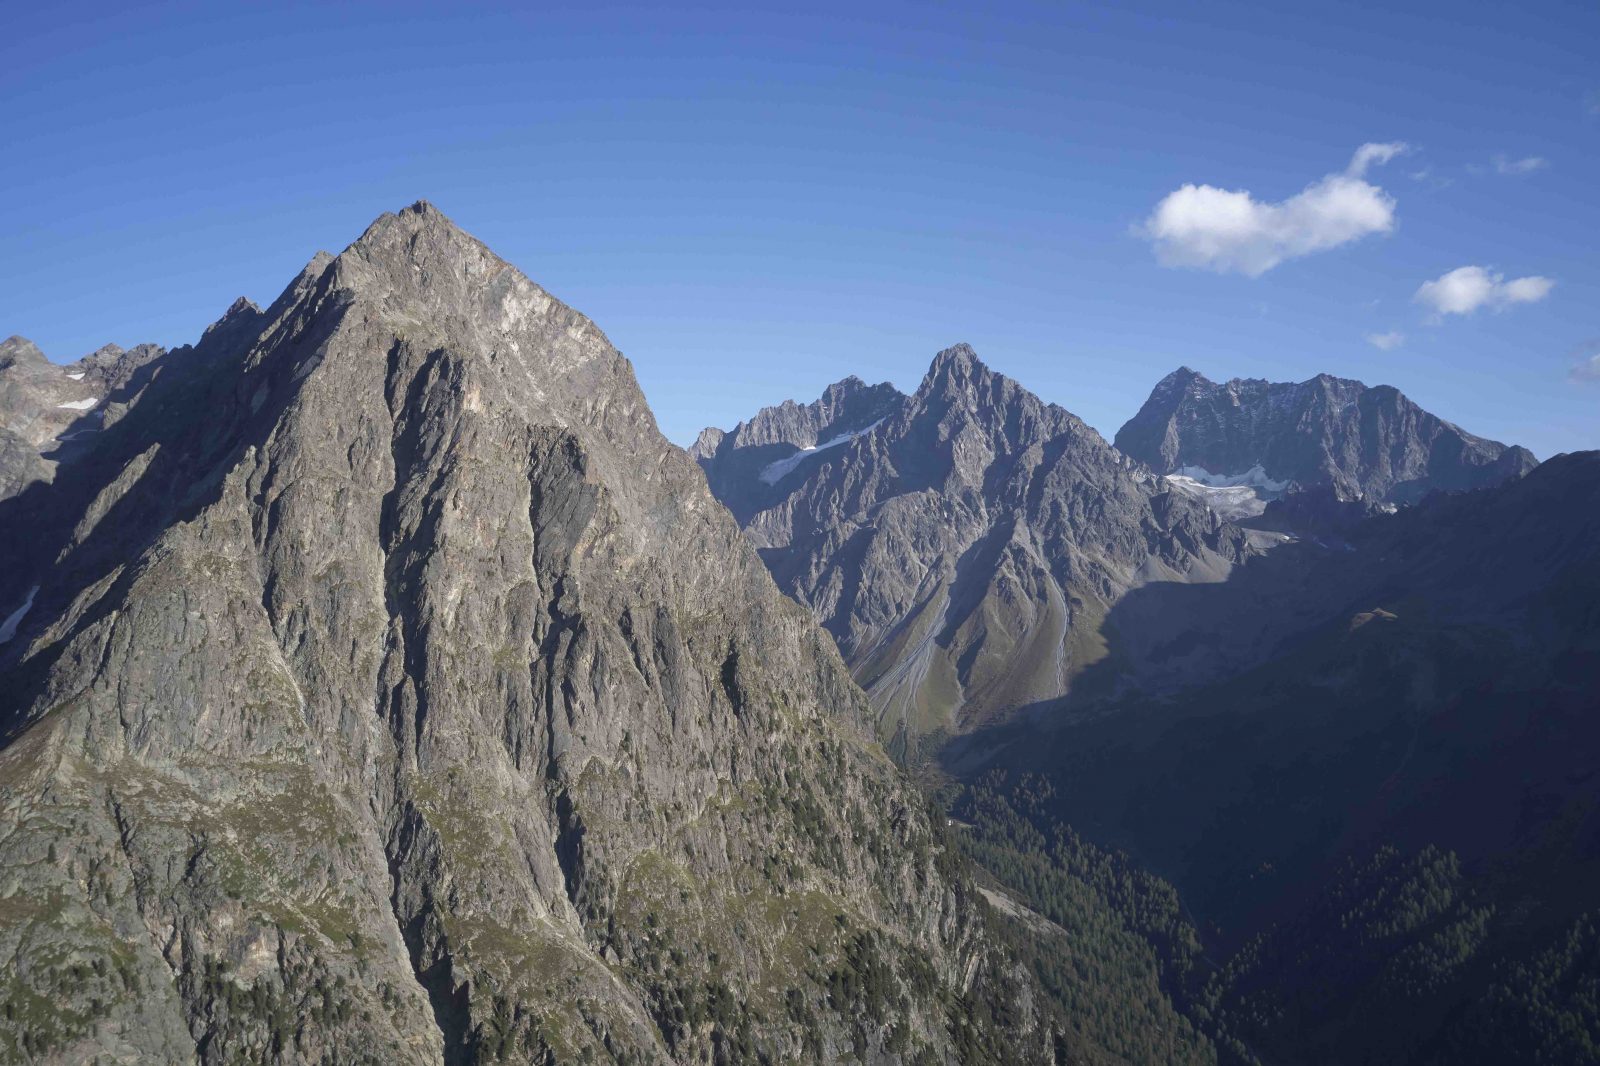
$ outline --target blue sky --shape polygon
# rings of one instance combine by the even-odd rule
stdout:
[[[1600,196],[1600,5],[1235,6],[815,5],[790,13],[746,5],[550,8],[378,5],[12,5],[0,45],[0,334],[21,333],[64,362],[106,343],[189,342],[240,293],[267,303],[318,248],[341,249],[377,214],[426,197],[556,295],[593,317],[633,362],[664,431],[680,442],[785,398],[809,399],[846,373],[914,388],[936,350],[965,339],[991,364],[1112,435],[1166,372],[1185,363],[1213,376],[1300,380],[1320,371],[1397,385],[1424,406],[1481,434],[1528,445],[1541,456],[1600,443]],[[1361,168],[1350,164],[1362,144],[1407,146]]]

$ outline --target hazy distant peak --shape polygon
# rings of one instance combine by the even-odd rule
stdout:
[[[19,335],[12,335],[0,344],[0,368],[23,364],[45,364],[49,361],[33,341]]]

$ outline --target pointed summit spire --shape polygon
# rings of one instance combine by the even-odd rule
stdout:
[[[1153,395],[1160,394],[1178,393],[1197,383],[1208,386],[1213,384],[1205,375],[1185,365],[1181,365],[1178,369],[1168,374],[1159,381],[1153,391]]]
[[[417,296],[424,290],[435,291],[439,309],[470,298],[480,290],[490,276],[515,269],[426,200],[420,200],[396,213],[384,213],[338,257],[339,284],[390,292],[405,291]]]
[[[970,371],[976,368],[982,368],[983,364],[970,344],[961,342],[937,353],[930,367],[930,375],[941,370],[963,370]]]
[[[229,330],[242,329],[255,322],[262,314],[260,307],[247,297],[239,296],[229,307],[220,318],[206,328],[202,337],[209,337],[221,330]]]
[[[934,358],[920,388],[920,392],[927,393],[941,387],[962,390],[970,389],[974,383],[993,376],[993,372],[981,361],[972,347],[963,342],[940,351]]]
[[[420,199],[396,212],[386,212],[378,217],[351,246],[349,250],[372,250],[385,246],[394,235],[404,234],[407,238],[421,234],[428,234],[438,239],[467,241],[487,253],[487,249],[429,201]]]

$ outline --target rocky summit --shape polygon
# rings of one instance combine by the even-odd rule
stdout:
[[[689,456],[663,439],[624,359],[591,321],[552,297],[424,202],[380,218],[340,256],[317,255],[266,310],[241,300],[192,347],[52,369],[26,342],[7,342],[6,389],[46,412],[138,394],[95,430],[67,476],[0,502],[0,678],[5,746],[0,755],[0,952],[6,960],[0,1047],[9,1062],[1045,1062],[1074,1043],[998,943],[945,831],[868,735],[874,712],[810,613],[784,598]],[[1004,682],[1002,646],[1055,641],[1143,573],[1224,570],[1240,539],[1203,509],[1159,491],[1070,415],[1035,400],[958,349],[942,355],[915,398],[836,396],[854,440],[823,450],[838,415],[798,416],[771,441],[826,452],[775,482],[795,491],[754,520],[757,543],[791,553],[778,570],[832,628],[881,694],[887,648],[923,644],[927,683],[994,692],[996,703],[1050,696],[1054,681]],[[845,573],[846,558],[894,576],[875,593]],[[32,447],[63,428],[52,414],[18,434]],[[1001,624],[1000,604],[1023,606],[1024,622]],[[1074,660],[1045,657],[1052,678]]]
[[[814,405],[769,408],[725,435],[702,434],[699,455],[713,489],[739,517],[781,587],[810,609],[832,636],[874,705],[885,733],[908,739],[966,730],[1010,715],[1054,707],[1080,687],[1086,670],[1111,658],[1115,637],[1103,626],[1108,612],[1129,590],[1153,581],[1221,581],[1250,551],[1245,532],[1126,458],[1078,418],[985,366],[969,346],[939,352],[918,389],[910,396],[850,379],[831,387]]]

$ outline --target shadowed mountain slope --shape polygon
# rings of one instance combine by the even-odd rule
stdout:
[[[1112,631],[1144,634],[1139,649],[1115,649],[1149,663],[1187,663],[1161,698],[1131,696],[1050,730],[1012,725],[965,738],[945,754],[963,774],[1002,773],[1051,783],[1050,812],[1103,846],[1123,847],[1178,888],[1224,966],[1195,997],[1206,1006],[1198,1017],[1232,1062],[1464,1062],[1531,1061],[1590,1061],[1574,1050],[1595,1045],[1591,913],[1600,888],[1600,452],[1553,457],[1523,478],[1477,492],[1441,496],[1359,524],[1339,550],[1291,544],[1235,569],[1228,582],[1204,586],[1151,585],[1129,594],[1112,612]],[[1592,961],[1562,960],[1568,943]]]

